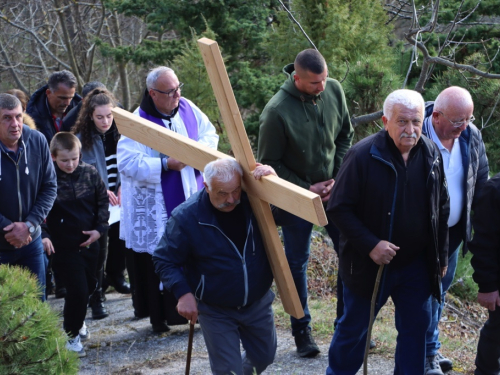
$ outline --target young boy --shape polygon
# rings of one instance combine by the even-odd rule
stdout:
[[[105,185],[96,169],[92,166],[80,161],[81,149],[81,144],[78,138],[71,133],[59,132],[53,138],[50,144],[50,152],[55,165],[57,177],[57,197],[53,207],[47,218],[47,225],[49,236],[54,248],[53,268],[58,272],[67,289],[63,314],[64,320],[63,326],[69,337],[67,348],[78,353],[80,357],[85,356],[79,333],[81,328],[85,329],[84,321],[90,296],[96,288],[96,271],[99,246],[97,241],[108,226],[109,213],[108,208],[109,201]]]

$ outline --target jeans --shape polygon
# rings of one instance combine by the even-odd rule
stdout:
[[[476,366],[475,375],[500,375],[500,307],[497,305],[495,311],[489,311],[489,318],[481,330],[478,344],[476,360],[475,361]]]
[[[253,375],[255,370],[258,375],[262,372],[273,362],[277,346],[277,342],[272,305],[274,294],[270,289],[262,298],[245,307],[239,308],[227,308],[207,304],[202,301],[198,301],[199,320],[209,356],[212,373],[216,375],[234,374],[239,375]],[[244,354],[240,353],[240,340],[244,350]]]
[[[460,231],[461,225],[457,223],[454,227],[450,228],[449,235],[449,241],[450,249],[455,249],[454,251],[448,254],[448,267],[446,275],[441,279],[441,304],[434,298],[432,298],[432,308],[431,323],[426,334],[426,356],[433,356],[437,354],[441,346],[439,339],[439,330],[438,326],[444,306],[446,294],[452,284],[455,274],[462,240]]]
[[[45,301],[45,288],[46,284],[45,271],[45,254],[43,249],[43,245],[41,240],[41,236],[39,236],[27,245],[12,251],[0,251],[0,264],[6,264],[25,267],[33,273],[37,278],[41,293],[40,297],[42,301]]]
[[[386,265],[384,285],[379,292],[375,312],[375,316],[390,296],[395,304],[395,324],[398,332],[395,357],[395,365],[394,374],[419,375],[424,374],[425,356],[425,334],[430,322],[431,308],[431,288],[426,265],[422,257],[403,267],[394,269]],[[363,362],[370,312],[370,299],[355,294],[344,284],[344,314],[339,320],[329,350],[329,365],[326,372],[327,375],[352,375],[356,374]]]
[[[287,259],[303,310],[305,315],[300,320],[290,316],[293,336],[310,328],[310,324],[311,318],[307,301],[308,296],[307,281],[307,270],[310,251],[310,242],[313,224],[276,207],[273,207],[273,215],[278,226],[281,226],[283,236],[285,252]],[[338,251],[339,233],[336,227],[331,222],[325,227],[327,231],[332,239],[336,251]],[[337,282],[337,286],[338,298],[340,302],[337,306],[337,315],[343,308],[341,295],[342,289],[342,282],[339,275]]]

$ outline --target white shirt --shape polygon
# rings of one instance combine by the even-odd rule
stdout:
[[[461,217],[465,197],[464,190],[464,168],[462,162],[461,150],[458,138],[454,140],[451,152],[445,147],[444,147],[436,133],[432,124],[431,118],[429,118],[429,136],[439,148],[443,159],[443,164],[447,181],[450,200],[450,213],[448,221],[448,226],[451,227],[457,224]]]

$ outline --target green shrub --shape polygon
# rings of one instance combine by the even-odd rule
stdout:
[[[60,327],[58,315],[51,309],[49,304],[41,302],[39,289],[35,277],[28,271],[22,268],[5,265],[0,265],[0,374],[20,374],[24,375],[37,374],[76,374],[78,370],[78,359],[76,353],[70,352],[65,348],[67,337]]]
[[[475,301],[477,297],[478,288],[476,283],[472,280],[472,275],[474,271],[472,267],[470,262],[472,255],[469,251],[464,258],[461,254],[461,248],[460,251],[455,277],[450,288],[450,292],[454,295],[462,299],[469,301]]]

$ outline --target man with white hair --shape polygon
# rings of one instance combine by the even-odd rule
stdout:
[[[426,103],[426,115],[422,133],[435,142],[441,152],[450,198],[449,237],[448,269],[446,275],[442,279],[442,293],[441,304],[436,299],[432,301],[432,317],[431,324],[427,332],[427,344],[426,375],[441,375],[452,368],[452,361],[442,355],[439,351],[440,346],[438,324],[440,320],[446,293],[450,287],[455,274],[460,246],[463,242],[462,252],[464,256],[467,252],[467,241],[471,240],[472,229],[471,220],[471,211],[482,188],[488,179],[489,168],[485,148],[480,131],[472,123],[474,119],[473,112],[474,106],[472,98],[468,91],[460,87],[452,86],[442,91],[434,102]]]
[[[210,162],[205,168],[205,188],[175,209],[168,221],[166,230],[153,256],[156,269],[164,286],[172,291],[178,300],[178,313],[195,324],[198,318],[205,340],[213,374],[223,375],[230,374],[243,375],[260,374],[273,362],[277,345],[272,306],[274,294],[270,289],[273,277],[257,222],[252,212],[248,198],[241,186],[242,169],[236,161],[228,158]],[[256,179],[269,174],[277,175],[271,167],[258,164],[253,174]],[[240,352],[240,340],[245,351],[242,356]]]
[[[441,155],[436,145],[421,134],[424,117],[424,101],[420,94],[411,90],[397,90],[389,95],[384,102],[383,130],[360,141],[347,152],[333,188],[327,209],[327,216],[341,231],[339,271],[344,282],[344,315],[338,322],[329,351],[329,365],[326,374],[347,375],[356,373],[362,364],[370,314],[370,302],[376,283],[376,276],[381,265],[385,266],[376,298],[375,316],[390,296],[395,306],[395,323],[398,334],[395,358],[395,374],[420,375],[424,373],[425,359],[425,338],[431,315],[431,294],[440,299],[440,277],[446,272],[447,264],[449,200]]]
[[[117,144],[117,159],[122,185],[121,197],[122,205],[120,224],[120,238],[125,240],[127,249],[132,249],[134,279],[132,296],[136,318],[149,316],[154,331],[158,333],[169,331],[165,321],[169,324],[178,324],[178,316],[175,311],[175,303],[166,291],[161,293],[158,287],[160,282],[155,274],[151,257],[164,231],[166,222],[173,209],[203,187],[203,178],[200,172],[167,155],[162,154],[129,138],[122,136]],[[167,67],[161,66],[151,70],[146,79],[147,88],[139,108],[134,113],[161,126],[172,130],[213,149],[217,148],[218,136],[214,127],[204,113],[189,100],[181,97],[182,86],[173,70]]]

